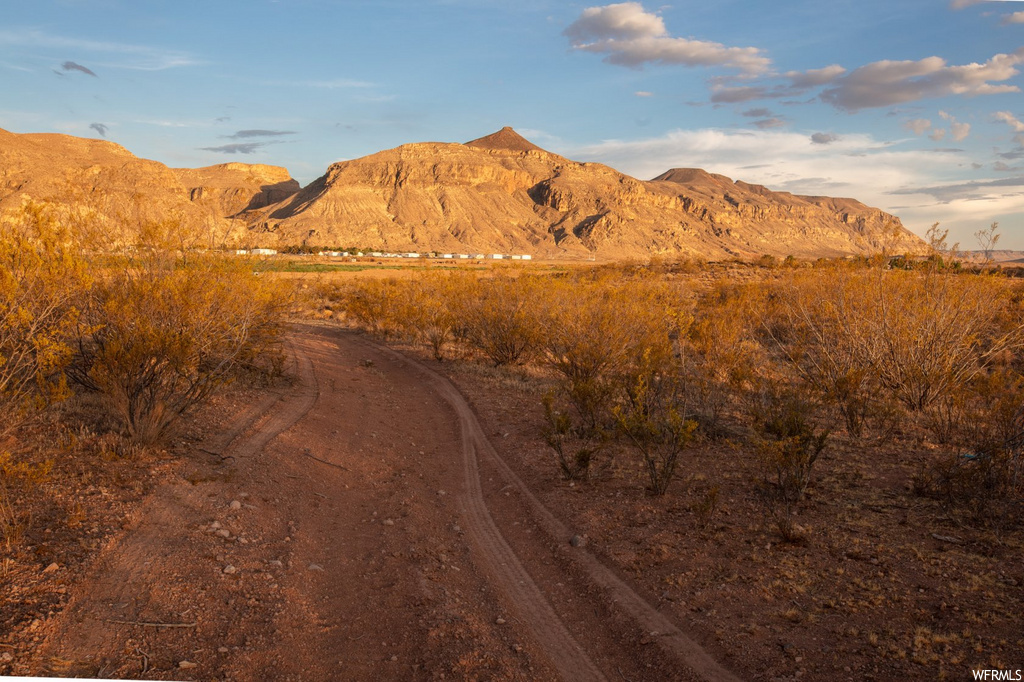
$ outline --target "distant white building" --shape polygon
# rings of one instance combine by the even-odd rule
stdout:
[[[473,257],[476,259],[485,259],[485,254],[480,253],[482,254],[477,254]]]
[[[419,258],[421,254],[414,252],[408,252],[401,255],[404,257],[407,258]]]
[[[469,259],[471,255],[467,254],[458,254],[457,258],[458,257],[460,259]]]
[[[496,260],[504,259],[505,256],[502,254],[491,254],[490,258]]]
[[[238,249],[233,252],[237,255],[247,255],[248,251],[244,249]]]
[[[454,255],[450,253],[446,253],[441,256],[443,259],[450,259],[454,258]]]
[[[532,256],[528,254],[523,254],[521,257],[522,260],[532,260]]]
[[[511,260],[521,260],[523,256],[519,255],[512,255],[510,256]]]
[[[278,253],[276,250],[267,248],[258,248],[250,250],[253,255],[275,255]]]

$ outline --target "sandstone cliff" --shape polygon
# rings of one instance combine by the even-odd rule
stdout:
[[[543,150],[507,128],[464,144],[426,143],[405,145],[354,160],[333,164],[325,175],[285,201],[247,214],[254,231],[252,241],[321,246],[357,246],[397,250],[435,250],[589,256],[604,258],[643,257],[655,254],[693,254],[713,258],[760,255],[835,256],[876,251],[895,228],[898,249],[920,250],[920,240],[902,228],[897,218],[853,200],[794,196],[694,169],[675,169],[645,183],[601,164],[576,162]]]
[[[99,225],[93,226],[106,231],[111,242],[116,243],[124,238],[123,231],[130,231],[147,222],[179,221],[211,244],[230,244],[247,233],[246,224],[230,217],[244,210],[258,208],[285,198],[299,188],[283,168],[227,164],[194,170],[175,170],[157,162],[138,158],[113,142],[55,134],[15,134],[0,129],[0,211],[15,211],[27,199],[51,202],[74,209]]]
[[[375,248],[394,250],[523,253],[551,256],[614,258],[690,254],[713,258],[762,255],[833,256],[872,252],[884,245],[900,250],[919,251],[923,243],[900,226],[899,219],[850,199],[794,196],[694,169],[674,169],[650,181],[640,181],[601,164],[576,162],[543,150],[507,128],[465,144],[429,143],[405,145],[355,160],[333,164],[324,175],[303,189],[280,167],[231,163],[197,169],[175,169],[137,157],[112,142],[52,134],[15,135],[0,129],[0,210],[17,209],[27,197],[87,210],[112,236],[150,222],[173,220],[193,228],[209,245],[282,246],[297,245]]]

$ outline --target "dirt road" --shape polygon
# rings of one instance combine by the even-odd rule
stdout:
[[[158,488],[116,539],[103,549],[63,613],[52,620],[34,661],[36,673],[162,679],[299,680],[396,679],[730,680],[734,678],[587,550],[570,542],[574,534],[535,499],[488,442],[468,404],[450,382],[426,366],[347,331],[307,325],[291,336],[297,383],[249,404],[212,437],[195,447],[188,465]]]

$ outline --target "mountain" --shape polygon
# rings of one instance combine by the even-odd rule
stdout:
[[[79,211],[88,210],[116,243],[123,229],[135,229],[142,223],[176,220],[206,236],[215,244],[233,243],[247,232],[247,224],[232,215],[283,200],[300,188],[283,168],[232,163],[198,169],[172,169],[158,162],[138,158],[113,142],[55,134],[15,134],[0,129],[0,211],[17,210],[26,199],[50,201]]]
[[[897,218],[850,199],[796,196],[694,169],[673,169],[648,182],[633,178],[601,164],[576,162],[538,147],[508,127],[467,143],[412,143],[330,166],[322,177],[302,189],[283,167],[231,163],[196,169],[176,169],[137,157],[113,142],[54,134],[15,134],[0,130],[0,211],[17,209],[27,197],[88,210],[116,242],[121,233],[148,222],[173,220],[197,229],[211,245],[270,246],[348,246],[393,250],[518,253],[540,256],[616,258],[690,254],[715,259],[733,256],[836,256],[873,252],[886,245],[892,250],[920,251],[923,242],[902,228]]]
[[[640,181],[601,164],[576,162],[541,149],[507,127],[495,133],[464,144],[442,143],[409,144],[330,166],[325,175],[282,202],[244,214],[252,228],[251,243],[370,247],[391,250],[527,253],[552,256],[645,257],[654,254],[690,254],[713,258],[762,255],[835,256],[874,252],[886,245],[901,250],[920,251],[922,241],[904,229],[896,217],[849,199],[795,196],[694,169],[673,169],[650,181]]]

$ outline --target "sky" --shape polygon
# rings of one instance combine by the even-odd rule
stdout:
[[[532,142],[575,160],[601,162],[640,179],[649,179],[673,167],[694,167],[797,194],[851,197],[898,215],[907,227],[921,236],[936,221],[963,248],[979,248],[973,234],[999,222],[1000,248],[1024,249],[1024,0],[823,0],[630,2],[601,4],[540,0],[35,0],[7,3],[0,31],[0,127],[15,133],[54,132],[112,140],[137,155],[177,167],[198,167],[233,161],[285,166],[303,186],[323,174],[330,164],[416,141],[464,142],[510,125]]]

